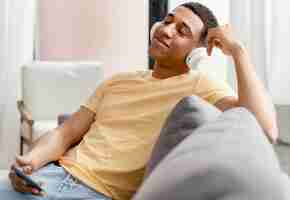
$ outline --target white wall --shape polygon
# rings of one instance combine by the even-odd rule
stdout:
[[[72,1],[68,0],[42,0],[40,3],[40,16],[39,27],[40,33],[39,37],[40,57],[41,60],[98,60],[104,63],[105,76],[107,77],[120,71],[146,69],[148,65],[148,58],[147,54],[148,44],[148,0],[131,0],[123,1],[109,0],[103,1],[93,0],[89,1],[77,0]]]
[[[1,114],[0,123],[2,125],[0,131],[0,168],[7,167],[14,157],[15,153],[19,153],[19,116],[16,107],[16,103],[19,92],[19,67],[25,63],[32,60],[33,50],[33,32],[34,4],[34,0],[19,1],[17,0],[2,0],[0,3],[0,26],[1,30],[0,39],[1,40],[0,51],[1,59],[0,59],[1,95],[0,104],[4,104],[4,113]]]
[[[209,72],[220,79],[227,80],[228,72],[228,58],[223,55],[218,49],[215,49],[213,53],[212,59],[211,63],[213,64],[209,66],[203,66],[202,70]],[[210,0],[197,0],[196,2],[202,3],[206,6],[211,9],[218,19],[220,23],[220,24],[224,24],[229,23],[229,19],[230,14],[229,9],[229,0],[220,0],[216,1]],[[169,10],[173,9],[180,4],[187,2],[192,2],[189,0],[169,0]]]

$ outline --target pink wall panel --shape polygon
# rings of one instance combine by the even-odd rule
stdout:
[[[127,1],[116,0],[40,0],[39,11],[40,20],[39,21],[39,55],[41,60],[96,60],[103,63],[106,77],[121,71],[132,71],[143,69],[147,69],[148,61],[147,48],[148,50],[148,12],[149,12],[147,0],[125,0]]]
[[[90,0],[86,1],[80,0],[40,0],[40,15],[39,32],[40,30],[39,39],[40,50],[39,54],[41,60],[80,60],[95,59],[97,46],[96,43],[97,32],[96,25],[96,0]]]

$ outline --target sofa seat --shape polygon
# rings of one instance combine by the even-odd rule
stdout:
[[[9,170],[0,170],[0,182],[3,182],[1,181],[8,178],[8,176]]]

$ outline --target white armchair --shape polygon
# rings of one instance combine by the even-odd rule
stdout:
[[[21,126],[20,132],[21,138],[21,153],[29,149],[35,140],[47,131],[57,127],[57,118],[59,114],[67,113],[71,113],[77,110],[80,104],[86,100],[93,92],[97,86],[103,79],[103,71],[100,63],[96,62],[33,62],[33,63],[23,66],[21,72],[21,96],[17,103],[20,114]]]

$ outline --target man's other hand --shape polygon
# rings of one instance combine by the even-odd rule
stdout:
[[[35,195],[41,195],[40,191],[39,191],[35,188],[28,186],[24,180],[16,175],[14,168],[16,167],[20,168],[23,172],[25,174],[29,175],[38,168],[36,167],[38,166],[34,166],[32,160],[27,156],[16,156],[15,161],[12,165],[9,173],[9,177],[12,185],[15,190],[19,192],[26,193],[31,193]]]

